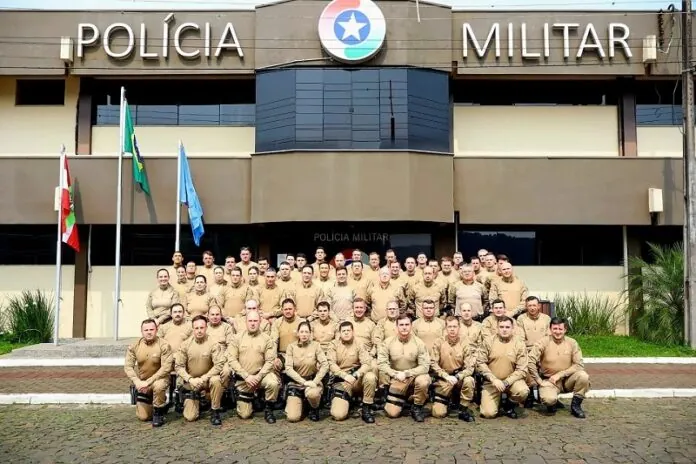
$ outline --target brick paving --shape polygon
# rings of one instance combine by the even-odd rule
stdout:
[[[155,430],[147,423],[136,421],[132,406],[0,406],[0,455],[13,464],[36,463],[196,463],[255,463],[278,462],[287,463],[368,462],[389,463],[530,463],[534,464],[681,463],[696,463],[696,429],[693,419],[696,415],[696,404],[690,399],[636,399],[586,400],[587,420],[577,420],[563,410],[554,417],[546,417],[534,411],[515,421],[507,418],[491,420],[478,419],[472,424],[462,423],[453,416],[446,419],[427,418],[424,424],[416,424],[408,417],[389,419],[378,413],[376,425],[367,425],[355,416],[339,424],[325,417],[318,424],[307,421],[290,425],[281,416],[275,425],[267,425],[260,416],[244,421],[226,414],[223,418],[223,426],[217,429],[210,425],[207,414],[197,423],[186,423],[172,411],[168,416],[166,426]]]
[[[34,368],[0,368],[0,393],[126,393],[128,388],[128,382],[121,367],[36,367]],[[696,365],[680,364],[587,364],[587,369],[590,375],[593,389],[638,388],[696,388]]]

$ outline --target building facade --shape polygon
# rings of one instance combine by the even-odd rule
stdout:
[[[245,11],[49,12],[5,11],[0,18],[4,38],[0,42],[0,182],[2,189],[0,236],[0,295],[32,288],[53,288],[56,216],[53,206],[60,146],[66,147],[74,180],[81,252],[64,251],[62,337],[110,337],[112,332],[120,87],[125,86],[151,188],[151,198],[133,188],[130,158],[124,160],[122,262],[124,266],[120,334],[135,336],[158,265],[167,265],[175,244],[177,141],[184,142],[204,212],[206,232],[201,248],[194,247],[188,226],[182,226],[182,252],[199,262],[202,250],[211,249],[221,261],[244,245],[274,262],[279,254],[303,252],[311,256],[319,244],[330,254],[355,248],[382,253],[392,247],[403,257],[423,251],[432,256],[450,255],[457,249],[471,256],[479,247],[507,253],[534,293],[545,295],[587,291],[616,296],[623,290],[626,256],[645,254],[646,243],[680,241],[683,218],[680,59],[681,30],[678,12],[546,12],[460,11],[426,2],[346,0],[292,0]],[[648,189],[657,189],[663,210],[652,214],[648,206]]]

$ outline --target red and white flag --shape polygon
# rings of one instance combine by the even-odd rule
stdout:
[[[63,156],[64,161],[62,171],[61,209],[61,220],[62,242],[67,244],[77,252],[80,252],[80,247],[74,207],[74,194],[69,169],[67,157]]]

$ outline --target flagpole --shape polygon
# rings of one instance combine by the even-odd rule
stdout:
[[[176,217],[175,246],[174,251],[180,251],[180,241],[181,219],[181,206],[180,202],[181,178],[182,173],[181,168],[181,149],[182,143],[180,139],[177,152],[177,185],[176,190]]]
[[[59,330],[59,324],[62,288],[62,204],[63,188],[65,187],[63,183],[63,176],[66,154],[64,145],[62,145],[59,160],[59,174],[58,193],[57,198],[58,202],[57,213],[57,233],[56,256],[55,296],[54,321],[54,345],[58,346]]]
[[[122,213],[122,192],[123,170],[123,152],[125,133],[125,87],[121,86],[120,107],[119,141],[117,174],[117,194],[116,219],[115,270],[115,282],[113,310],[114,340],[118,340],[119,308],[121,283],[121,235]]]

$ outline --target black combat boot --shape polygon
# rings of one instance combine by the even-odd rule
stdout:
[[[424,422],[425,416],[424,417],[423,406],[421,405],[416,405],[414,404],[411,409],[411,415],[414,421],[419,422]]]
[[[584,412],[581,407],[583,401],[583,397],[578,396],[574,395],[572,399],[571,405],[570,410],[571,408],[571,414],[577,418],[584,419],[586,416]]]
[[[458,419],[467,422],[474,422],[475,420],[472,413],[471,412],[468,407],[464,406],[460,406],[460,411],[458,415]]]
[[[374,403],[372,406],[374,410],[378,410],[383,409],[386,402],[387,390],[384,386],[377,388],[375,394]]]
[[[220,416],[220,410],[218,409],[212,409],[211,412],[211,424],[214,426],[218,426],[222,425],[221,417]]]
[[[163,409],[164,411],[165,408],[154,407],[153,409],[152,426],[155,427],[161,427],[165,422],[164,413]]]
[[[320,420],[319,408],[312,408],[310,407],[308,415],[308,418],[312,421],[316,422]]]
[[[375,421],[372,409],[373,405],[364,403],[362,405],[362,412],[361,416],[363,421],[370,424],[374,423]]]
[[[504,409],[504,414],[508,417],[513,419],[517,419],[519,417],[518,416],[515,410],[516,404],[510,400],[506,400],[503,407]]]
[[[273,410],[274,403],[269,401],[268,400],[265,404],[265,408],[264,415],[265,421],[270,424],[274,424],[276,421]]]
[[[527,409],[532,409],[536,400],[535,394],[538,394],[538,386],[534,386],[530,388],[529,393],[524,403],[524,408]]]

